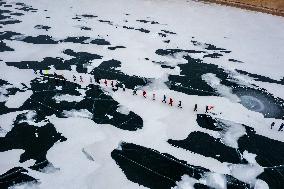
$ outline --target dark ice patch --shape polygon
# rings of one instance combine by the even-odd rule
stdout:
[[[6,25],[19,23],[22,22],[22,21],[14,19],[15,20],[8,20],[4,21],[0,20],[0,25],[3,24],[1,25]]]
[[[134,30],[136,30],[144,33],[149,33],[150,31],[146,29],[142,28],[138,28]]]
[[[134,28],[135,27],[123,26],[123,28],[133,30]]]
[[[97,20],[102,23],[106,23],[110,25],[114,25],[112,24],[114,23],[108,20],[103,20],[99,19],[101,20]]]
[[[249,152],[257,155],[256,160],[261,166],[268,167],[279,166],[284,164],[284,159],[282,158],[284,154],[284,145],[282,142],[271,139],[257,134],[256,133],[253,128],[251,128],[245,125],[241,125],[246,129],[246,134],[239,138],[238,143],[240,153],[243,153],[245,150]],[[208,129],[215,131],[224,131],[231,126],[226,124],[221,122],[217,119],[213,119],[210,115],[198,114],[197,117],[197,122],[200,127]]]
[[[228,59],[228,61],[233,62],[239,63],[243,63],[244,62],[234,59]]]
[[[199,53],[206,53],[203,51],[192,50],[176,49],[158,49],[154,52],[157,54],[162,56],[166,56],[171,55],[169,56],[174,56],[178,53],[194,53],[192,54]]]
[[[221,53],[213,53],[211,54],[207,54],[202,57],[204,58],[208,57],[211,58],[219,58],[224,55],[220,54]]]
[[[81,30],[91,30],[91,28],[84,26],[80,27]]]
[[[29,36],[25,37],[22,41],[27,42],[25,43],[41,44],[58,44],[58,41],[54,40],[51,36],[45,35],[39,35],[35,37],[31,36]]]
[[[81,16],[85,18],[94,18],[98,17],[98,16],[90,14],[82,14]]]
[[[133,182],[137,183],[140,185],[154,189],[167,188],[169,189],[175,186],[177,181],[180,181],[183,175],[187,175],[198,180],[203,177],[206,173],[211,172],[207,169],[199,166],[190,165],[185,162],[165,153],[161,153],[155,150],[134,144],[124,142],[120,144],[120,149],[116,149],[112,151],[111,155],[118,165],[123,171],[127,178]],[[241,189],[248,188],[250,186],[236,179],[229,175],[225,175],[227,182],[227,189]],[[196,184],[197,189],[200,186],[207,188],[211,188],[204,185]]]
[[[200,154],[206,157],[211,157],[221,162],[225,162],[237,164],[242,163],[243,161],[240,154],[238,153],[236,149],[229,147],[222,143],[221,139],[216,139],[208,134],[201,132],[197,131],[189,134],[187,138],[183,140],[175,140],[169,139],[168,142],[169,143],[174,146],[182,148],[190,151],[196,153]]]
[[[234,87],[232,90],[233,94],[236,94],[240,99],[240,103],[245,107],[248,109],[253,111],[262,113],[266,118],[275,118],[282,119],[284,116],[284,100],[280,98],[276,97],[269,93],[264,89],[257,89],[246,87]]]
[[[159,31],[158,35],[162,37],[166,37],[167,35],[163,33],[160,33]]]
[[[112,47],[108,47],[109,50],[115,50],[121,48],[127,48],[124,46],[114,46]]]
[[[9,51],[14,51],[14,49],[13,49],[6,45],[7,44],[2,41],[0,41],[0,52]]]
[[[23,120],[24,114],[21,114],[17,116],[16,120],[13,124],[14,126],[11,131],[8,132],[5,137],[0,138],[0,151],[3,152],[8,150],[17,149],[22,149],[26,151],[20,156],[20,163],[24,162],[30,159],[36,160],[36,164],[46,160],[46,154],[49,149],[58,141],[64,141],[67,139],[57,132],[52,123],[48,123],[43,126],[39,127],[33,126],[25,122],[21,123],[20,122],[22,118]],[[36,138],[36,132],[39,135]]]
[[[23,16],[25,14],[17,12],[16,12],[14,13],[10,13],[10,15],[19,16]]]
[[[143,127],[143,122],[142,118],[138,116],[138,115],[131,111],[127,115],[119,113],[117,110],[119,106],[119,103],[112,99],[112,97],[100,90],[98,86],[93,86],[93,88],[92,88],[86,92],[87,97],[92,97],[93,101],[92,108],[93,115],[93,119],[96,123],[101,124],[110,124],[118,128],[125,130],[134,131]]]
[[[6,189],[10,188],[15,185],[18,184],[29,182],[33,182],[37,183],[38,182],[37,179],[34,178],[26,174],[25,173],[29,172],[25,169],[21,167],[15,167],[4,173],[5,174],[0,175],[0,185],[1,189]]]
[[[71,65],[76,65],[76,71],[79,72],[83,73],[87,72],[87,67],[86,69],[84,65],[91,62],[92,60],[96,59],[100,59],[103,57],[101,56],[96,54],[92,54],[87,52],[75,52],[71,49],[67,49],[63,51],[63,53],[73,57],[75,57],[68,60],[65,60],[61,58],[57,57],[56,58],[50,57],[46,57],[41,61],[31,61],[11,62],[7,62],[5,63],[9,66],[14,66],[20,69],[24,69],[43,70],[47,70],[51,69],[48,67],[53,66],[57,70],[71,70]]]
[[[247,134],[243,136],[238,140],[239,148],[240,151],[244,151],[246,150],[251,153],[256,154],[256,160],[261,166],[268,167],[279,166],[284,165],[284,143],[256,134],[256,132],[251,128],[246,126],[246,132]]]
[[[22,10],[26,12],[36,12],[39,10],[37,9],[36,9],[31,6],[29,6],[25,4],[17,4],[15,5],[19,5],[22,7],[20,8],[16,8],[14,9]]]
[[[145,78],[140,77],[136,76],[130,76],[123,73],[116,69],[120,67],[121,63],[120,61],[114,60],[113,59],[108,61],[103,61],[100,65],[92,70],[91,74],[92,74],[96,77],[111,80],[117,80],[123,83],[124,83],[126,88],[134,89],[135,86],[143,86],[147,84],[147,79]]]
[[[266,182],[268,184],[269,188],[275,189],[282,188],[284,183],[284,169],[283,164],[282,166],[270,168],[264,168],[264,172],[260,174],[257,178],[262,180]]]
[[[175,34],[177,33],[166,30],[160,30],[163,32],[167,34]]]
[[[42,29],[47,31],[52,27],[41,25],[37,25],[33,28],[40,29]]]
[[[102,45],[111,45],[110,42],[109,42],[104,39],[100,38],[101,39],[95,39],[90,42],[91,44]]]
[[[284,85],[284,76],[280,81],[276,80],[273,79],[268,77],[256,74],[250,73],[246,71],[240,70],[237,69],[236,71],[241,74],[246,75],[253,78],[254,80],[264,82],[274,83],[277,84]]]
[[[146,20],[140,19],[142,20],[136,20],[137,22],[146,23],[155,24],[159,24],[159,22]]]
[[[177,181],[181,180],[181,176],[186,174],[194,178],[199,179],[203,176],[203,174],[210,171],[206,169],[201,167],[190,165],[183,161],[177,159],[169,154],[161,153],[155,150],[141,146],[129,143],[121,143],[121,150],[116,149],[112,151],[111,155],[112,157],[123,171],[127,178],[133,182],[137,183],[140,185],[154,189],[155,188],[170,188],[175,186]]]
[[[76,43],[85,44],[89,44],[84,41],[90,39],[90,37],[80,36],[76,36],[78,37],[67,37],[66,39],[62,40],[59,41],[62,42],[69,42]]]

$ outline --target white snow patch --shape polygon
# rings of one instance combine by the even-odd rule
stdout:
[[[8,95],[8,93],[7,89],[10,88],[11,85],[4,85],[0,87],[0,102],[3,102],[7,100],[8,98],[7,93]]]
[[[17,91],[15,95],[10,95],[8,99],[5,104],[6,107],[11,108],[17,108],[21,107],[28,98],[30,98],[30,96],[34,93],[30,90],[28,90],[24,92]]]
[[[117,113],[118,112],[122,114],[128,115],[130,111],[129,110],[126,106],[124,106],[120,105],[117,109]]]
[[[63,101],[70,102],[79,102],[83,100],[84,98],[82,96],[78,96],[74,95],[65,94],[63,95],[57,95],[52,98],[56,100],[56,103],[59,103]]]
[[[202,183],[216,189],[226,189],[227,187],[227,181],[225,175],[217,173],[206,173],[205,178],[204,176],[201,180],[200,178],[200,183]]]
[[[12,149],[14,150],[9,150],[4,152],[0,152],[0,175],[4,174],[6,172],[14,167],[22,167],[27,168],[35,163],[35,160],[29,160],[22,163],[18,162],[20,161],[20,157],[25,151],[21,149]]]
[[[12,112],[5,114],[0,115],[0,124],[1,122],[0,129],[0,137],[5,137],[5,136],[13,127],[13,123],[18,115],[27,111],[14,111],[16,112]]]
[[[233,122],[226,120],[221,120],[220,118],[220,121],[226,125],[224,129],[221,133],[222,137],[222,142],[226,145],[237,149],[238,147],[238,139],[242,136],[246,134],[246,130],[245,129],[241,124]]]
[[[246,149],[243,153],[243,158],[244,158],[251,164],[257,164],[256,159],[255,161],[256,155],[257,154],[249,153]]]
[[[221,95],[229,99],[234,102],[239,102],[240,100],[237,95],[233,94],[231,88],[227,87],[228,86],[223,85],[220,83],[221,81],[215,74],[211,73],[207,73],[202,75],[202,80],[204,80],[207,84],[213,88]]]
[[[93,115],[93,114],[86,109],[82,109],[80,110],[72,110],[68,111],[64,110],[63,112],[64,116],[69,117],[76,117],[87,118],[92,119]]]
[[[184,175],[182,176],[180,181],[176,182],[176,186],[174,187],[171,188],[173,189],[194,189],[194,185],[197,181],[197,180],[193,178],[188,176],[189,175]]]
[[[255,183],[254,189],[269,189],[269,185],[264,181],[260,179],[257,179]]]
[[[254,185],[256,181],[256,177],[264,171],[264,169],[258,165],[246,164],[248,165],[242,164],[237,164],[229,166],[229,167],[231,171],[231,175],[236,178],[240,180],[253,186]]]
[[[11,189],[40,189],[39,184],[35,182],[24,182],[26,183],[21,183],[14,185],[8,188]]]

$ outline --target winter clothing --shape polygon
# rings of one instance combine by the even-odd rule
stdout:
[[[169,105],[173,106],[171,105],[173,105],[173,101],[172,98],[170,98],[169,103]]]
[[[278,131],[283,131],[284,124],[283,122],[280,126]]]
[[[166,96],[164,94],[162,102],[166,103]]]
[[[178,107],[181,108],[182,108],[181,101],[179,101]]]
[[[146,91],[143,91],[143,97],[146,98]]]
[[[271,130],[275,124],[275,122],[272,122],[271,125]]]
[[[194,111],[197,111],[197,104],[195,104],[194,109]]]

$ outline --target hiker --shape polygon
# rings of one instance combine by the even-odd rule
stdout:
[[[173,101],[171,97],[169,100],[169,105],[173,106],[171,105],[173,105]]]
[[[107,80],[105,78],[104,84],[107,86]]]
[[[117,91],[119,88],[119,82],[116,82],[115,87]]]
[[[98,83],[100,83],[100,79],[98,78],[95,79],[96,83],[100,84]]]
[[[74,82],[76,82],[76,76],[74,74],[73,77]]]
[[[39,70],[39,72],[42,76],[43,74],[42,70]]]
[[[197,104],[195,104],[194,109],[194,111],[197,111]]]
[[[146,91],[143,91],[143,97],[146,98]]]
[[[178,107],[181,108],[182,108],[181,101],[179,101]]]
[[[166,95],[164,95],[163,98],[162,102],[166,103]]]
[[[205,113],[208,113],[208,109],[209,110],[207,105],[206,104],[206,109]]]
[[[90,82],[92,85],[92,77],[90,77]]]
[[[125,88],[125,86],[126,85],[122,84],[123,91],[127,90]]]
[[[135,87],[133,91],[133,95],[137,95],[137,88]]]
[[[275,122],[272,122],[271,125],[271,130],[275,124]]]
[[[80,78],[80,82],[83,82],[83,79],[81,75]]]
[[[155,93],[153,93],[153,97],[152,100],[155,100]]]
[[[283,131],[284,124],[283,122],[280,126],[278,131]]]
[[[114,83],[115,82],[111,81],[111,86],[114,87]]]

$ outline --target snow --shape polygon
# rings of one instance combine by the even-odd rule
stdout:
[[[216,173],[208,173],[204,176],[206,177],[202,179],[201,178],[201,183],[204,183],[209,186],[216,189],[226,189],[227,187],[226,179],[225,175],[220,174]],[[203,179],[204,179],[206,180],[204,181]]]
[[[182,180],[175,183],[178,184],[174,187],[171,188],[173,189],[194,189],[194,186],[193,185],[197,182],[196,179],[192,178],[187,175],[183,175],[181,179]]]
[[[59,103],[63,101],[70,102],[79,102],[84,99],[83,98],[82,96],[79,96],[66,94],[64,95],[57,95],[54,97],[52,98],[56,100],[56,103]]]
[[[8,89],[10,85],[4,85],[0,87],[0,102],[4,102],[8,99],[7,95],[8,93],[7,89]]]
[[[209,73],[207,73],[202,75],[202,79],[210,86],[215,89],[221,95],[225,97],[226,97],[234,102],[239,102],[240,100],[237,95],[233,94],[232,93],[231,88],[227,87],[228,86],[223,85],[220,83],[221,81],[215,74]]]
[[[240,124],[228,121],[229,120],[219,120],[222,122],[227,126],[229,127],[224,128],[224,131],[222,133],[222,142],[228,146],[232,147],[237,149],[238,147],[238,139],[242,136],[246,134],[246,131],[244,127]]]
[[[263,168],[258,165],[248,164],[249,165],[242,164],[238,164],[236,165],[231,165],[230,167],[232,176],[233,176],[238,179],[253,186],[254,186],[256,181],[256,177],[261,174],[264,170]]]
[[[174,188],[193,188],[194,182],[202,182],[214,188],[226,188],[226,179],[224,174],[229,174],[240,180],[250,184],[256,188],[267,188],[267,184],[263,181],[255,178],[264,171],[255,160],[255,155],[245,151],[242,156],[250,163],[246,165],[230,165],[224,162],[179,148],[174,147],[167,143],[167,139],[184,140],[191,132],[198,131],[207,133],[216,138],[221,137],[224,144],[234,148],[238,147],[238,139],[245,134],[245,128],[240,124],[246,124],[255,129],[256,133],[276,140],[284,142],[283,134],[269,129],[270,123],[275,119],[265,119],[262,114],[248,110],[239,103],[240,99],[235,95],[231,93],[231,89],[221,84],[219,78],[211,73],[204,74],[202,78],[219,93],[222,97],[208,97],[184,94],[180,92],[172,91],[164,84],[168,79],[169,74],[180,75],[180,68],[176,65],[187,63],[183,56],[189,53],[178,53],[174,56],[159,56],[154,52],[158,49],[174,48],[204,50],[204,43],[210,43],[233,51],[218,59],[203,59],[207,63],[211,63],[228,70],[236,83],[250,86],[254,84],[265,88],[277,96],[283,97],[283,86],[256,81],[252,78],[234,73],[234,69],[238,69],[280,80],[284,76],[281,70],[284,58],[283,48],[284,44],[283,30],[284,26],[283,19],[275,16],[211,4],[204,4],[199,2],[174,0],[164,1],[145,1],[135,0],[130,2],[125,0],[93,1],[89,0],[76,1],[70,0],[58,1],[28,0],[24,2],[39,9],[39,14],[27,13],[20,19],[24,22],[5,26],[5,30],[21,32],[25,35],[37,36],[43,32],[33,28],[40,20],[41,24],[52,27],[44,33],[51,36],[55,39],[63,39],[69,36],[87,36],[94,37],[98,35],[115,45],[123,45],[127,48],[113,51],[107,51],[106,47],[95,45],[66,43],[38,45],[14,40],[5,40],[6,44],[16,50],[1,53],[1,58],[4,62],[25,60],[40,61],[46,57],[61,57],[65,59],[72,58],[62,52],[66,49],[95,53],[103,56],[103,60],[93,60],[88,67],[88,71],[97,66],[104,60],[116,59],[122,62],[120,71],[127,74],[151,78],[151,83],[143,88],[147,93],[147,100],[140,95],[134,97],[131,90],[112,92],[108,93],[120,104],[117,111],[123,114],[127,114],[132,111],[142,117],[144,125],[142,129],[134,132],[122,130],[108,124],[97,124],[92,121],[93,114],[85,109],[80,110],[62,111],[67,118],[48,117],[48,119],[62,135],[66,137],[67,141],[57,143],[47,152],[47,160],[53,163],[40,172],[29,169],[28,174],[41,181],[38,185],[28,183],[14,188],[23,188],[32,186],[42,188],[55,188],[59,186],[66,188],[122,188],[128,189],[144,187],[128,180],[125,175],[110,155],[113,149],[121,149],[121,141],[129,142],[157,150],[162,153],[167,153],[190,164],[207,168],[211,171],[199,181],[184,175]],[[19,69],[0,62],[0,78],[8,82],[14,87],[21,88],[23,83],[30,87],[30,81],[38,77],[32,70]],[[214,109],[209,114],[216,118],[226,121],[230,126],[221,134],[199,127],[196,121],[196,114],[205,113],[205,105],[214,105]],[[30,90],[6,97],[7,91],[6,85],[0,89],[1,94],[0,99],[8,107],[18,108],[33,94]],[[0,170],[4,172],[13,167],[20,165],[19,157],[23,150],[12,150],[5,152],[0,152]],[[97,14],[101,19],[112,20],[114,27],[92,19],[84,20],[83,24],[91,27],[93,31],[81,31],[78,27],[78,23],[70,18],[78,14],[87,12]],[[85,96],[85,87],[90,83],[84,79],[93,76],[88,73],[79,73],[83,76],[84,83],[76,82],[81,85],[83,89],[78,89],[80,96],[68,95],[56,95],[55,101],[80,102]],[[4,130],[4,134],[11,130],[13,121],[20,112],[14,112],[0,116],[1,126]],[[68,81],[73,81],[72,76],[77,75],[76,66],[72,66],[72,70],[56,70],[51,66],[49,73],[64,74]],[[162,29],[166,29],[177,33],[177,35],[167,35],[172,42],[166,45],[156,34]],[[149,17],[153,20],[158,21],[160,25],[144,25],[134,20]],[[136,28],[142,27],[151,31],[149,34],[123,29],[123,25],[132,26]],[[174,108],[160,102],[164,94],[174,98]],[[35,112],[29,111],[25,121],[33,125],[39,126],[43,123],[34,123]],[[164,69],[151,61],[160,61],[176,68],[172,69]],[[245,62],[241,64],[233,64],[228,62],[228,58],[233,58]],[[202,43],[197,48],[191,44],[192,37]],[[183,103],[183,110],[175,107],[180,99]],[[193,106],[197,103],[199,108],[197,112],[193,112]],[[156,102],[151,97],[154,92],[156,96]],[[202,53],[191,56],[203,57]],[[124,19],[128,19],[128,24],[124,23]],[[125,13],[129,13],[130,17],[126,17]],[[51,16],[50,20],[44,17]],[[48,8],[48,12],[42,12]],[[278,124],[282,120],[276,120]],[[145,60],[146,56],[150,61]]]
[[[66,117],[79,117],[92,119],[93,115],[92,113],[85,109],[81,109],[83,110],[72,110],[68,111],[64,110],[63,113]]]
[[[30,98],[30,96],[34,93],[30,90],[26,90],[28,91],[22,92],[17,91],[15,95],[9,95],[9,97],[5,104],[6,107],[11,108],[17,108],[21,107],[28,98]]]
[[[269,188],[268,184],[264,181],[259,179],[257,179],[255,184],[254,189],[269,189]]]
[[[118,112],[122,114],[128,115],[130,111],[129,110],[127,107],[123,106],[120,105],[117,109],[117,113]]]
[[[11,169],[14,167],[22,167],[27,168],[35,163],[35,160],[29,160],[22,163],[19,163],[20,157],[21,154],[24,153],[24,150],[20,149],[12,149],[14,150],[9,150],[4,152],[0,152],[0,175],[4,174],[7,170]]]
[[[257,164],[256,159],[255,161],[256,155],[256,154],[249,153],[249,152],[245,150],[243,153],[243,158],[244,158],[251,164]]]
[[[0,129],[0,137],[5,137],[5,136],[13,127],[13,123],[16,119],[17,116],[22,113],[27,112],[25,111],[14,111],[16,112],[12,112],[5,114],[0,115],[0,124],[1,122]]]

